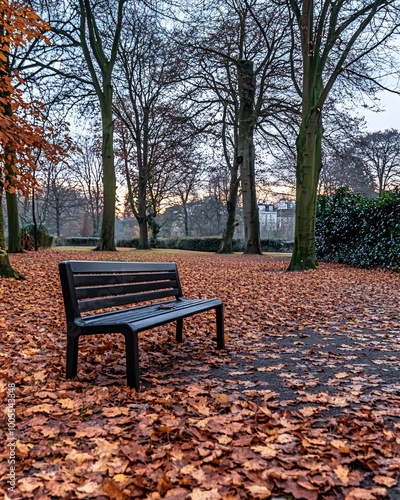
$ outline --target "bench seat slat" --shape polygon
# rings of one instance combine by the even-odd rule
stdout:
[[[88,300],[83,300],[78,303],[79,311],[81,312],[85,312],[107,308],[126,305],[144,301],[170,297],[179,295],[178,290],[170,290],[162,290],[144,293],[132,294]]]
[[[132,294],[147,291],[165,290],[168,289],[172,291],[173,289],[177,290],[177,281],[168,280],[170,281],[161,281],[136,284],[119,284],[116,286],[86,287],[77,288],[76,293],[77,299],[86,299],[98,297],[102,297]],[[174,293],[170,294],[174,296]]]
[[[179,315],[182,313],[186,314],[196,310],[199,311],[214,307],[222,303],[217,299],[178,299],[180,300],[165,301],[137,307],[124,310],[120,310],[86,316],[80,318],[79,323],[82,326],[117,325],[126,324],[139,324],[148,317],[156,320],[158,317],[165,316],[169,313]]]
[[[73,274],[114,273],[146,272],[169,271],[176,272],[176,265],[172,262],[129,262],[107,261],[68,261],[71,270]]]
[[[168,280],[175,279],[176,273],[167,271],[167,272],[140,273],[124,274],[107,273],[99,274],[74,274],[74,282],[76,287],[101,285],[112,284],[125,283],[146,282],[164,280]]]

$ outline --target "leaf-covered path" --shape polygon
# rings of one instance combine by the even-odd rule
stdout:
[[[272,498],[372,500],[383,498],[400,498],[399,480],[400,462],[400,276],[379,271],[356,270],[345,266],[321,264],[316,272],[284,273],[287,260],[256,257],[129,252],[113,253],[71,253],[43,251],[12,256],[13,266],[27,277],[26,281],[0,280],[1,380],[2,408],[1,493],[11,498],[116,499],[140,498],[181,500],[264,499]],[[82,338],[77,380],[65,382],[65,338],[64,313],[57,269],[58,262],[64,259],[177,260],[185,296],[221,298],[225,302],[226,351],[215,351],[213,312],[185,319],[184,344],[175,344],[173,324],[140,334],[140,357],[142,393],[126,388],[123,336],[113,335]],[[10,449],[7,445],[7,384],[15,383],[17,444],[16,449],[15,492],[8,490]]]

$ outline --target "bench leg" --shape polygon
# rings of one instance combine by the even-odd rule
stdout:
[[[139,363],[138,340],[138,335],[136,331],[132,331],[131,333],[125,335],[126,358],[127,380],[128,387],[135,388],[136,392],[139,392],[140,388],[139,375]]]
[[[224,322],[223,309],[223,305],[216,307],[216,318],[217,340],[217,348],[222,350],[225,346],[224,331]]]
[[[183,319],[178,319],[176,323],[176,341],[178,342],[182,342],[183,340]]]
[[[73,378],[77,376],[78,355],[79,341],[79,336],[74,338],[67,335],[67,348],[66,371],[66,378],[68,379]]]

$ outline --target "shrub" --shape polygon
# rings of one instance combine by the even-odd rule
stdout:
[[[332,196],[319,196],[317,207],[316,236],[316,251],[317,259],[325,261],[349,264],[356,267],[367,268],[381,267],[382,268],[400,271],[400,192],[385,193],[376,198],[370,198],[357,194],[353,194],[346,188],[341,188]]]
[[[37,237],[37,243],[39,248],[50,248],[53,242],[53,238],[46,227],[40,224],[41,225],[37,225],[36,235]],[[20,230],[20,234],[21,242],[24,243],[24,235],[26,231],[29,236],[30,242],[33,248],[35,244],[35,228],[33,223],[29,223],[31,224],[26,224],[22,226]]]
[[[278,252],[276,253],[286,252],[290,253],[293,249],[293,242],[291,241],[280,240],[270,239],[262,239],[261,242],[261,250],[264,252]]]
[[[57,245],[60,246],[96,246],[99,242],[99,238],[91,237],[67,237],[65,238],[61,238],[57,239]]]
[[[138,238],[134,238],[130,240],[128,240],[124,239],[116,241],[116,246],[119,247],[131,248],[135,248],[138,246],[138,242],[139,242]]]

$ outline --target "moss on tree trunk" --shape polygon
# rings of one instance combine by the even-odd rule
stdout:
[[[9,258],[7,251],[4,229],[3,199],[3,189],[4,188],[0,187],[0,277],[6,278],[25,279],[22,275],[13,269],[10,263]]]
[[[102,152],[104,202],[102,224],[99,244],[96,250],[107,251],[115,251],[115,208],[116,186],[116,179],[114,161],[113,136],[114,130],[112,111],[112,92],[110,87],[102,103]]]
[[[317,197],[317,190],[319,175],[321,167],[321,145],[323,129],[320,110],[316,109],[310,117],[303,121],[297,140],[297,169],[296,174],[297,178],[296,189],[296,217],[293,254],[288,269],[290,271],[296,271],[316,268],[315,253],[315,232]]]
[[[18,202],[16,193],[12,193],[6,192],[7,215],[8,221],[8,253],[21,253],[22,249],[20,233],[19,219],[18,214]]]
[[[244,253],[249,254],[261,254],[261,250],[259,220],[255,181],[255,156],[253,136],[255,123],[254,110],[254,102],[256,85],[253,65],[253,61],[238,61],[238,74],[239,96],[240,101],[239,112],[238,161],[240,169],[243,205],[244,230],[245,234],[245,248]]]

